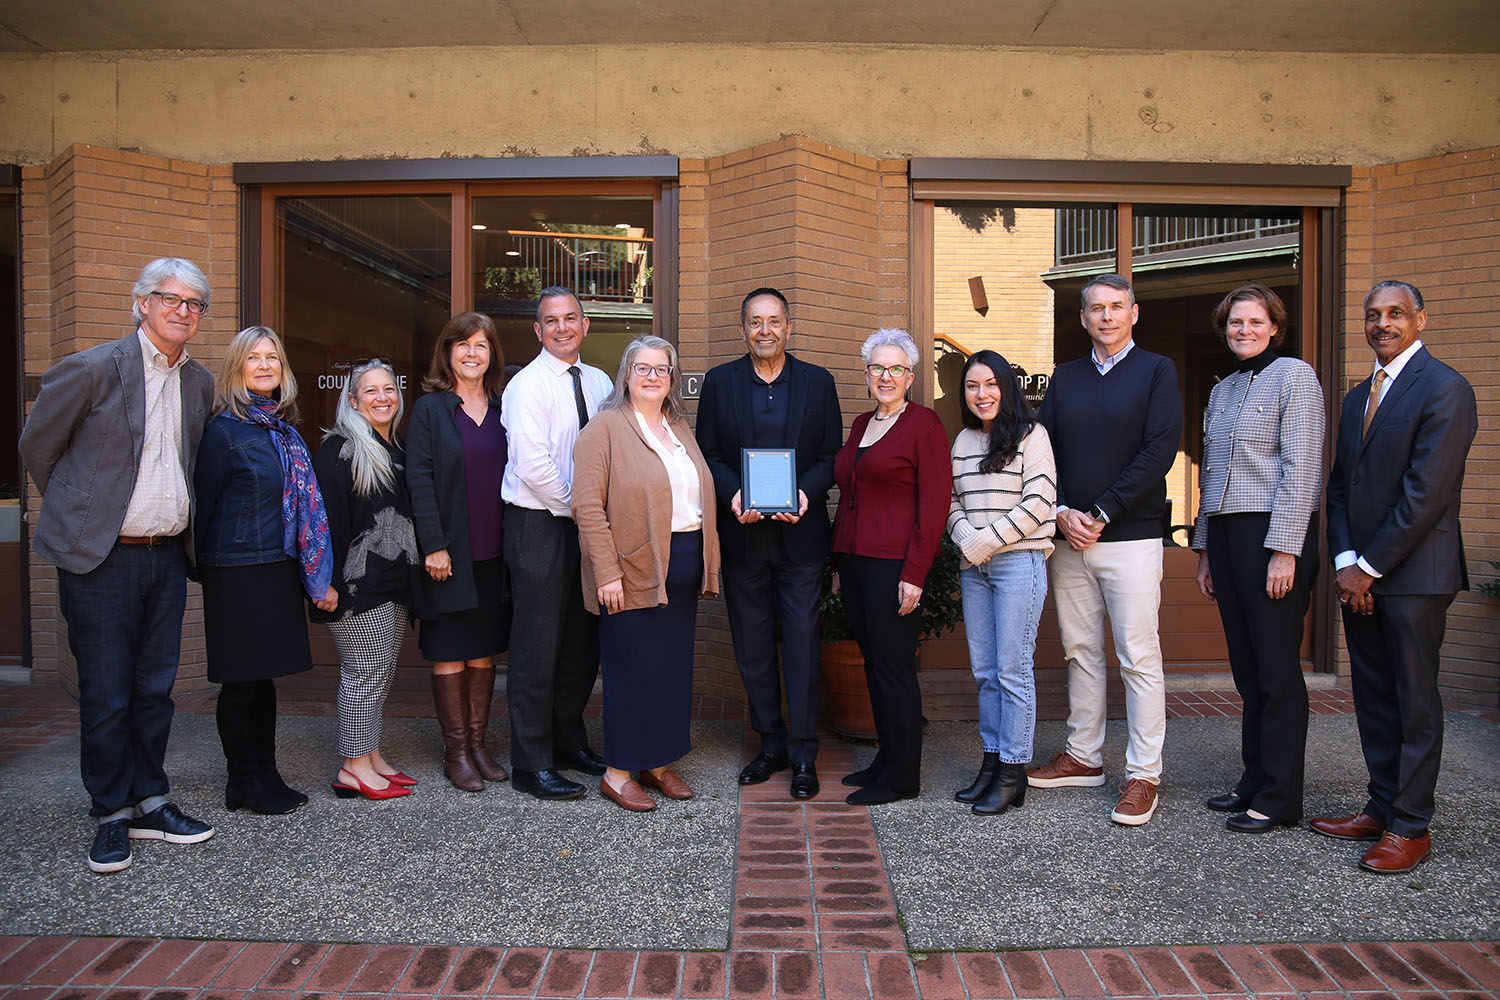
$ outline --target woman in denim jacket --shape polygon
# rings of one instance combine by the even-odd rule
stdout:
[[[296,420],[296,381],[286,362],[283,341],[269,328],[258,326],[245,329],[230,342],[216,387],[212,415],[204,430],[195,473],[196,498],[195,539],[202,582],[209,681],[221,684],[216,719],[227,762],[226,808],[269,814],[288,813],[308,801],[306,795],[286,785],[275,765],[276,678],[312,668],[303,594],[325,611],[336,608],[328,525],[307,446],[290,423]]]

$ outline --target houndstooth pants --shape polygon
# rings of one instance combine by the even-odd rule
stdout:
[[[408,614],[405,608],[392,601],[328,624],[341,659],[340,680],[337,699],[338,721],[338,753],[347,760],[362,757],[378,749],[381,735],[383,707],[393,679],[398,652],[407,628]]]

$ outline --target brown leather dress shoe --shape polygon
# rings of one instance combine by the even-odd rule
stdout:
[[[1315,832],[1332,838],[1346,840],[1378,840],[1384,831],[1384,826],[1380,821],[1363,812],[1349,817],[1324,817],[1312,819],[1308,826]]]
[[[1387,831],[1382,836],[1378,843],[1367,851],[1360,861],[1360,867],[1372,872],[1387,874],[1403,873],[1411,870],[1427,858],[1431,850],[1430,836],[1425,833],[1419,837],[1405,838]]]
[[[681,777],[669,768],[664,768],[659,777],[646,770],[641,771],[638,781],[641,786],[649,788],[655,788],[668,797],[677,800],[686,800],[694,797],[694,792]]]
[[[629,778],[618,792],[612,788],[605,778],[600,779],[600,792],[606,798],[627,810],[639,812],[651,811],[657,808],[656,802],[650,798],[635,780]]]

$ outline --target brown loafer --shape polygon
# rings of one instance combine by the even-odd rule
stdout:
[[[650,811],[657,808],[656,802],[650,798],[635,780],[629,778],[618,792],[612,788],[605,779],[600,779],[600,792],[606,798],[629,811],[642,812]]]
[[[659,777],[653,775],[651,771],[645,770],[641,771],[638,781],[641,786],[649,788],[655,788],[667,797],[677,800],[686,800],[694,797],[694,792],[680,776],[669,768],[664,768]]]
[[[1344,840],[1378,840],[1384,831],[1383,823],[1365,813],[1361,812],[1351,817],[1331,817],[1315,818],[1309,822],[1309,826],[1313,831],[1328,837]]]
[[[1431,837],[1425,833],[1419,837],[1405,838],[1387,831],[1382,836],[1378,843],[1367,851],[1359,863],[1362,868],[1375,873],[1392,874],[1408,872],[1427,858],[1431,851]]]

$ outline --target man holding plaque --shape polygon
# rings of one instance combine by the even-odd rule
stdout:
[[[833,378],[824,368],[801,361],[786,352],[792,328],[787,300],[779,290],[763,287],[751,291],[742,302],[739,330],[748,347],[748,355],[708,371],[701,390],[696,436],[713,477],[718,501],[723,584],[737,664],[746,689],[751,724],[761,737],[760,753],[739,773],[740,784],[763,783],[775,772],[792,767],[790,790],[793,798],[811,798],[820,790],[815,767],[818,745],[815,733],[820,707],[820,642],[817,624],[819,598],[831,537],[825,499],[833,483],[833,461],[842,439],[842,418]],[[781,717],[783,677],[789,717]],[[781,644],[780,666],[777,657],[778,625]],[[794,485],[787,487],[788,462]]]

